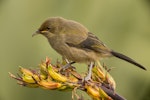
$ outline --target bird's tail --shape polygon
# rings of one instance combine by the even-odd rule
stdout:
[[[118,58],[126,61],[137,66],[138,67],[143,69],[146,70],[146,68],[132,59],[120,53],[113,51],[111,51],[111,54],[116,57]]]

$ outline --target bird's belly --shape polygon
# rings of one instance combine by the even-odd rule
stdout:
[[[96,53],[88,51],[80,50],[81,49],[77,50],[76,51],[76,47],[75,49],[74,47],[72,51],[74,51],[69,54],[71,55],[68,55],[68,59],[69,59],[76,62],[88,62],[86,63],[93,61],[95,61],[101,58],[96,54]]]
[[[88,51],[86,50],[73,47],[66,48],[68,47],[64,48],[62,47],[61,51],[60,49],[55,51],[57,51],[57,52],[61,54],[61,55],[69,60],[77,62],[81,62],[82,64],[82,62],[86,63],[93,62],[100,59],[100,54],[94,53],[96,52]]]
[[[101,55],[100,53],[97,53],[93,51],[84,49],[84,48],[71,47],[69,46],[64,42],[56,38],[53,38],[58,40],[54,42],[56,43],[54,43],[52,39],[48,41],[50,42],[50,44],[53,48],[54,49],[65,58],[67,58],[69,60],[77,62],[90,63],[88,62],[96,61],[100,59]]]

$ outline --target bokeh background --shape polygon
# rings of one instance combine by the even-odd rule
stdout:
[[[42,36],[37,36],[33,38],[31,36],[37,29],[44,20],[49,17],[56,16],[61,16],[65,18],[75,20],[81,23],[87,27],[90,31],[94,33],[109,47],[115,50],[123,53],[133,58],[137,61],[146,66],[148,70],[144,71],[134,66],[123,61],[119,60],[115,58],[107,59],[102,60],[108,68],[115,67],[111,72],[111,74],[114,78],[117,84],[116,92],[123,96],[128,100],[150,100],[150,35],[150,4],[149,0],[37,0],[0,0],[0,100],[32,100],[30,99],[39,100],[71,100],[71,92],[62,92],[31,88],[22,87],[16,84],[16,81],[9,77],[8,72],[18,73],[18,66],[22,65],[21,66],[29,68],[36,68],[38,64],[42,60],[48,55],[53,61],[54,64],[57,58],[61,60],[61,56],[56,53],[49,45],[46,39]],[[86,65],[82,65],[76,69],[82,72],[86,72]]]

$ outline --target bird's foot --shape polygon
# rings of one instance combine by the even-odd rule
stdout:
[[[69,68],[75,69],[76,68],[70,65],[76,62],[70,62],[60,68],[59,71],[59,72],[64,71]]]
[[[89,74],[84,78],[84,82],[85,80],[86,82],[91,80],[91,76]]]
[[[93,61],[92,63],[91,61],[89,68],[88,74],[87,75],[84,79],[85,82],[86,80],[86,82],[91,80],[92,73],[92,69],[94,65]]]

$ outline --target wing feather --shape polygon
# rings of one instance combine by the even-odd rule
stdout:
[[[97,37],[92,33],[88,32],[88,36],[85,40],[78,44],[69,43],[65,43],[68,44],[70,46],[80,48],[78,49],[82,49],[90,51],[94,51],[100,53],[106,53],[110,52],[110,49],[106,47],[106,45]]]

